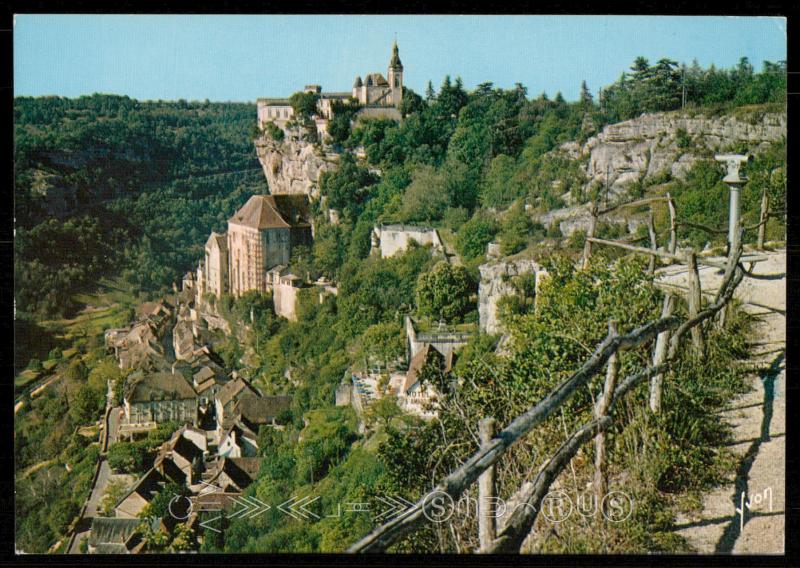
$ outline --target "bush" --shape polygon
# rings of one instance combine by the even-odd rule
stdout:
[[[285,133],[282,129],[272,122],[267,122],[264,126],[264,132],[274,141],[279,142],[283,141],[285,137]]]
[[[466,269],[462,266],[454,266],[445,261],[439,261],[430,272],[422,273],[419,277],[417,285],[417,298],[418,310],[421,315],[432,317],[436,320],[442,319],[448,322],[453,322],[461,319],[471,309],[470,295],[475,287]]]
[[[458,234],[456,243],[460,253],[468,259],[480,257],[485,254],[487,245],[493,240],[499,229],[496,221],[487,214],[479,210],[469,221],[462,226]]]

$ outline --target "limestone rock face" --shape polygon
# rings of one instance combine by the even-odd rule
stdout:
[[[533,260],[523,259],[498,262],[491,262],[479,266],[480,276],[478,295],[479,323],[481,331],[490,334],[497,334],[503,332],[498,315],[498,302],[502,297],[517,293],[512,283],[511,278],[520,274],[533,273],[537,275],[545,270]]]
[[[640,181],[646,184],[667,175],[682,180],[694,163],[700,159],[712,156],[731,144],[745,143],[753,153],[765,150],[770,144],[787,135],[786,113],[762,113],[752,112],[735,116],[703,117],[680,112],[644,114],[637,118],[604,127],[600,133],[590,138],[582,145],[573,141],[561,145],[554,153],[579,162],[585,177],[584,194],[594,187],[604,187],[608,181],[610,199],[622,193],[629,184]],[[533,216],[535,220],[547,226],[557,222],[562,234],[567,237],[577,230],[588,231],[590,220],[589,207],[576,205]],[[644,221],[614,214],[604,217],[605,223],[626,223],[631,233]],[[561,197],[568,203],[572,200],[568,193]]]
[[[667,113],[644,114],[637,118],[607,126],[597,135],[591,138],[579,149],[575,143],[567,143],[558,150],[577,159],[588,159],[584,166],[588,185],[605,185],[607,173],[610,190],[617,191],[633,181],[644,181],[666,173],[677,178],[683,178],[694,162],[704,154],[710,155],[733,143],[745,142],[754,152],[766,149],[768,145],[786,135],[786,117],[784,113],[752,114],[741,117],[732,116],[706,117],[673,112]]]
[[[255,142],[258,158],[268,182],[270,194],[305,194],[314,199],[319,198],[319,177],[322,172],[336,169],[338,162],[338,156],[334,154],[319,155],[312,144],[300,139],[296,136],[287,135],[283,141],[277,142],[265,136],[258,138]]]

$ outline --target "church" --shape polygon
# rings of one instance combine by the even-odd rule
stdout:
[[[354,118],[386,118],[401,120],[399,108],[403,98],[403,78],[404,68],[399,56],[398,47],[396,41],[393,46],[386,77],[378,72],[369,73],[362,79],[360,75],[356,77],[351,92],[323,92],[320,85],[306,85],[304,91],[318,94],[316,123],[318,132],[322,140],[326,140],[328,123],[333,116],[333,103],[338,102],[346,102],[354,99],[361,107]],[[294,117],[294,111],[288,98],[259,98],[257,102],[258,124],[261,129],[269,121],[283,128]]]
[[[265,292],[269,289],[268,275],[277,266],[286,267],[289,263],[293,248],[301,245],[310,246],[312,242],[312,231],[308,199],[306,195],[254,195],[228,221],[227,233],[212,233],[205,246],[205,258],[198,268],[197,280],[200,293],[210,292],[218,297],[225,293],[237,297],[251,290]]]

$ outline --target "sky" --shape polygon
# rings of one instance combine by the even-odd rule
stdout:
[[[321,84],[324,91],[349,91],[356,76],[378,71],[385,75],[393,41],[397,38],[406,86],[423,95],[429,79],[437,89],[446,75],[461,76],[467,90],[487,81],[506,89],[519,82],[526,86],[530,96],[561,91],[567,100],[576,100],[584,79],[592,92],[615,81],[639,54],[654,62],[663,57],[690,64],[694,58],[703,66],[731,67],[744,55],[759,70],[763,61],[786,60],[786,22],[784,18],[750,17],[535,16],[427,16],[91,15],[16,15],[14,25],[14,96],[58,95],[72,97],[97,93],[114,93],[142,100],[170,100],[253,101],[259,97],[285,97],[309,84]]]

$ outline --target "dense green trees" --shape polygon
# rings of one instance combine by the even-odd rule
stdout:
[[[786,103],[786,61],[774,62],[765,61],[761,73],[756,73],[746,57],[742,57],[737,66],[731,69],[719,69],[712,65],[705,70],[695,61],[688,67],[666,58],[660,60],[652,66],[645,57],[637,57],[628,73],[623,73],[617,82],[603,90],[600,99],[601,110],[608,115],[610,121],[624,120],[645,112],[674,110],[685,106],[694,107],[713,105],[737,106],[751,104]]]
[[[420,314],[434,319],[449,322],[459,321],[471,308],[470,296],[476,287],[467,270],[462,266],[455,266],[446,261],[440,261],[430,271],[420,274],[417,284],[417,306]]]
[[[70,296],[94,282],[100,274],[125,266],[127,279],[142,289],[158,291],[167,288],[185,270],[192,267],[210,230],[223,228],[225,219],[252,194],[266,189],[248,132],[255,118],[255,105],[230,103],[144,102],[112,95],[96,95],[71,99],[59,97],[15,98],[15,207],[17,235],[15,241],[15,294],[18,311],[49,315],[66,314],[75,307]],[[65,187],[75,194],[75,203],[67,209],[65,219],[53,219],[48,199],[42,195],[42,183]],[[53,182],[36,181],[43,176]]]

